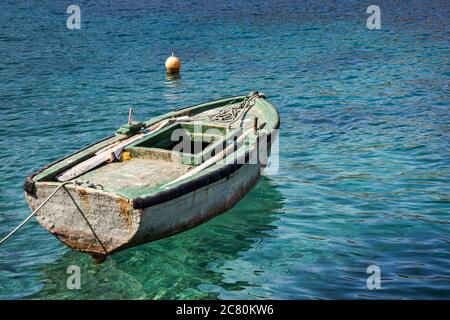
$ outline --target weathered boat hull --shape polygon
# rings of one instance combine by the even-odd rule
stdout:
[[[244,164],[242,167],[227,177],[186,194],[173,200],[142,209],[135,209],[128,199],[109,193],[94,189],[87,189],[69,185],[60,190],[47,204],[45,212],[36,214],[37,221],[53,235],[70,248],[97,256],[108,255],[121,250],[176,234],[196,226],[230,209],[242,199],[255,185],[263,168],[258,164]],[[38,184],[35,196],[25,193],[28,204],[32,210],[38,207],[50,194],[57,186],[56,183]]]
[[[101,255],[112,253],[118,250],[131,240],[139,228],[142,209],[135,210],[126,198],[99,190],[87,188],[82,188],[72,185],[67,185],[58,191],[45,206],[45,210],[38,212],[35,217],[41,225],[65,244],[73,249],[94,254]],[[59,184],[49,182],[36,184],[35,194],[24,193],[30,209],[35,210],[50,194]]]
[[[196,226],[228,210],[238,203],[255,185],[261,173],[261,168],[259,165],[247,164],[237,171],[228,177],[191,192],[174,200],[147,208],[142,212],[140,228],[132,240],[135,244],[144,243],[166,237],[186,230]]]

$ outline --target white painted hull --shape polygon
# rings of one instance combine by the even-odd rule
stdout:
[[[220,180],[179,197],[144,209],[134,209],[128,199],[109,193],[94,189],[80,188],[70,185],[59,191],[55,195],[36,216],[38,222],[52,234],[68,246],[73,249],[96,255],[105,256],[121,250],[169,236],[186,230],[202,223],[231,208],[244,197],[249,190],[255,185],[261,173],[261,166],[257,164],[245,164],[227,178]],[[56,188],[57,183],[36,183],[36,198],[26,194],[27,202],[32,209],[36,208]]]
[[[260,166],[255,164],[246,164],[234,173],[228,178],[223,179],[175,199],[168,202],[144,209],[141,217],[141,221],[139,229],[132,241],[139,242],[146,242],[169,236],[176,233],[181,232],[200,224],[231,208],[244,197],[249,190],[256,184],[261,172]]]

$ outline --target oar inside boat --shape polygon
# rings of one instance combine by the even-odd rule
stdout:
[[[183,121],[183,122],[187,122],[191,119],[187,116],[183,116],[176,118],[171,118],[164,120],[150,128],[149,132],[145,133],[139,133],[123,141],[114,143],[110,146],[108,146],[95,153],[93,157],[80,163],[73,167],[57,175],[56,178],[58,181],[63,182],[74,179],[106,162],[110,162],[115,159],[119,159],[125,147],[142,138],[152,133],[156,132],[170,124]],[[131,120],[129,120],[129,124],[131,124]]]

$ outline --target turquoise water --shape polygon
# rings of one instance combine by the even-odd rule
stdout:
[[[268,3],[253,1],[194,1],[190,3],[161,1],[144,4],[138,2],[76,1],[81,8],[81,30],[70,31],[65,28],[67,1],[2,1],[0,12],[0,234],[5,234],[29,213],[21,189],[24,176],[48,163],[107,135],[126,121],[128,106],[134,106],[136,119],[146,119],[179,107],[259,89],[278,107],[281,118],[279,172],[262,178],[254,190],[231,211],[191,231],[115,254],[102,265],[94,265],[89,256],[70,251],[33,221],[0,249],[0,299],[123,299],[271,298],[276,299],[392,298],[419,299],[450,299],[450,219],[449,14],[447,1],[378,1],[382,14],[382,30],[366,30],[367,4],[360,1],[328,2],[279,0]],[[170,81],[165,78],[163,62],[173,50],[183,61],[182,79]],[[366,268],[374,263],[381,268],[381,290],[366,289]],[[81,290],[66,289],[67,267],[75,264],[81,267]]]

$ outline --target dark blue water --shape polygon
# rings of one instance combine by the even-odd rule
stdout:
[[[81,8],[81,30],[66,29],[68,1],[1,1],[0,10],[0,234],[5,234],[28,214],[21,187],[25,175],[62,156],[107,135],[126,121],[128,107],[134,106],[136,119],[146,119],[179,107],[259,89],[278,107],[281,118],[279,169],[276,174],[263,177],[255,189],[234,209],[192,231],[116,254],[101,265],[94,265],[89,256],[70,251],[33,221],[0,249],[0,298],[52,299],[57,298],[130,298],[137,299],[252,298],[297,299],[369,298],[450,299],[450,209],[449,16],[448,1],[377,1],[382,13],[381,30],[367,30],[367,3],[359,1],[195,1],[162,1],[121,1],[76,1]],[[173,51],[183,62],[181,80],[168,81],[164,72],[164,61]],[[81,267],[81,290],[66,289],[67,267],[75,264]],[[374,264],[381,268],[381,290],[367,290],[367,266]]]

